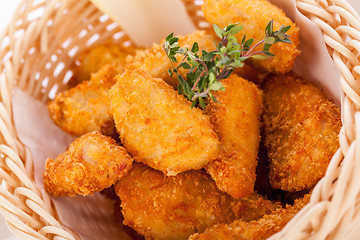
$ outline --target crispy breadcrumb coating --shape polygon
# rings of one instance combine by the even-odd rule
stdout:
[[[108,46],[100,45],[84,55],[84,59],[83,68],[95,70],[97,64],[101,65],[104,63],[97,63],[97,57],[101,56],[99,62],[105,62],[115,60],[112,64],[104,67],[96,73],[92,75],[90,81],[86,81],[67,91],[57,94],[54,100],[48,104],[50,115],[56,124],[66,132],[75,136],[79,136],[86,133],[94,131],[99,131],[108,136],[113,136],[116,132],[112,115],[110,111],[109,90],[115,83],[114,76],[121,72],[124,65],[124,54],[132,53],[135,49],[131,48],[123,51],[121,46],[113,45]],[[171,67],[170,62],[160,44],[155,44],[152,48],[144,50],[138,50],[135,57],[129,56],[127,69],[141,69],[147,72],[152,76],[162,78],[173,86],[177,86],[177,79],[173,79],[169,77],[167,70]],[[214,47],[214,38],[203,31],[198,31],[186,36],[180,36],[179,39],[181,46],[191,48],[191,44],[196,40],[199,44],[200,49],[209,50]],[[119,62],[116,58],[120,58]]]
[[[114,63],[114,64],[105,66],[105,67],[95,74],[93,74],[90,81],[86,81],[67,91],[57,94],[54,100],[49,102],[48,107],[50,115],[56,125],[66,132],[75,136],[79,136],[94,131],[98,131],[106,135],[111,136],[116,132],[112,115],[110,109],[109,91],[115,83],[114,77],[121,71],[120,65]]]
[[[254,83],[259,86],[261,86],[264,76],[268,75],[266,74],[268,73],[264,73],[257,70],[249,64],[245,64],[243,65],[245,66],[234,69],[233,74],[235,74],[241,77]]]
[[[58,156],[55,160],[51,159],[47,159],[45,170],[43,176],[45,189],[54,196],[65,196],[88,195],[92,194],[97,191],[100,191],[111,186],[131,169],[133,160],[128,154],[124,148],[116,144],[114,140],[97,132],[94,132],[83,135],[72,142],[66,152]]]
[[[161,78],[165,81],[170,85],[174,87],[178,86],[178,81],[176,77],[170,77],[167,70],[172,68],[169,60],[162,46],[165,41],[164,39],[160,44],[154,44],[151,48],[143,50],[137,50],[135,56],[130,56],[126,59],[128,63],[127,68],[138,69],[145,71],[153,77],[157,78]],[[194,33],[184,36],[178,36],[179,40],[178,41],[180,47],[191,49],[193,43],[197,42],[199,46],[199,53],[203,50],[207,51],[211,51],[215,49],[215,39],[212,35],[208,34],[204,31],[195,31]],[[186,75],[181,69],[179,73],[184,76]],[[180,60],[180,57],[177,58]]]
[[[124,224],[133,228],[148,239],[187,239],[191,234],[205,231],[205,229],[219,223],[228,223],[233,221],[236,217],[245,219],[249,221],[257,219],[279,207],[279,203],[273,203],[256,194],[240,200],[234,200],[227,194],[217,189],[215,184],[211,177],[201,170],[193,170],[169,177],[160,172],[142,164],[134,164],[131,171],[115,185],[115,190],[121,200],[121,206],[124,218]]]
[[[126,47],[121,44],[110,42],[105,42],[105,43],[97,45],[93,47],[87,49],[78,57],[79,66],[77,66],[73,69],[74,73],[74,77],[77,81],[79,83],[83,81],[89,80],[91,78],[91,74],[97,72],[103,67],[108,64],[112,64],[113,62],[117,62],[121,65],[126,65],[126,57],[129,55],[134,55],[136,50],[139,49],[135,45],[131,45]]]
[[[294,205],[287,205],[286,208],[281,208],[274,211],[270,214],[264,216],[260,219],[255,221],[247,222],[240,220],[236,220],[230,224],[219,224],[208,229],[204,233],[192,235],[189,239],[192,240],[259,240],[263,240],[280,231],[296,214],[299,211],[309,202],[310,196],[311,195],[307,195],[303,198],[299,199],[295,201]]]
[[[265,29],[270,20],[274,19],[274,31],[279,29],[282,25],[291,26],[290,30],[287,33],[290,37],[292,44],[284,43],[276,43],[270,48],[270,52],[276,55],[275,57],[267,60],[253,60],[252,62],[255,66],[260,68],[269,72],[282,73],[289,72],[293,67],[296,57],[301,53],[298,49],[299,41],[299,28],[287,17],[283,11],[266,0],[205,0],[202,9],[207,20],[211,23],[217,24],[221,28],[225,27],[229,24],[239,23],[245,28],[236,35],[240,42],[245,34],[247,38],[254,38],[254,43],[257,43],[264,39],[265,33]],[[261,50],[262,45],[256,49]]]
[[[270,161],[270,181],[273,187],[289,191],[297,191],[309,188],[316,184],[324,175],[331,158],[339,147],[338,136],[341,126],[341,121],[340,110],[325,96],[324,92],[310,83],[305,81],[299,77],[292,74],[286,75],[274,76],[265,80],[264,96],[264,113],[265,145],[268,149],[268,154]]]
[[[205,111],[210,116],[210,120],[218,136],[220,143],[221,152],[218,158],[209,164],[206,168],[217,184],[218,188],[228,193],[235,198],[239,198],[250,194],[253,190],[256,178],[256,174],[257,156],[260,138],[260,118],[262,111],[262,91],[254,84],[232,73],[230,77],[221,81],[226,91],[218,91],[213,93],[215,97],[219,102],[210,101]]]
[[[255,192],[247,196],[239,199],[234,199],[231,204],[232,211],[235,215],[236,219],[240,219],[244,221],[248,222],[259,219],[265,215],[270,214],[277,209],[282,208],[282,204],[277,201],[270,201]]]
[[[143,72],[126,70],[123,74],[116,76],[117,82],[110,92],[111,102],[111,106],[116,126],[123,144],[136,161],[144,163],[154,168],[163,172],[167,175],[175,175],[181,172],[192,169],[199,169],[217,157],[219,142],[215,132],[213,130],[208,117],[204,115],[200,109],[195,108],[191,108],[191,103],[162,80],[157,78],[153,78]]]

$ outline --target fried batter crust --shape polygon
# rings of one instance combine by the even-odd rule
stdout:
[[[200,234],[195,234],[190,237],[189,240],[257,240],[264,240],[282,229],[296,214],[299,211],[309,202],[310,196],[311,195],[307,195],[303,198],[299,199],[295,201],[294,205],[287,205],[286,208],[280,208],[274,211],[270,214],[264,216],[260,219],[255,221],[247,222],[240,220],[236,220],[230,224],[220,224],[216,225],[211,228],[207,229],[204,233]]]
[[[201,170],[193,170],[169,177],[160,172],[142,164],[134,164],[133,168],[123,179],[119,180],[115,186],[115,190],[121,200],[121,205],[124,218],[124,224],[133,228],[148,239],[187,239],[192,233],[202,232],[207,228],[219,223],[227,223],[231,222],[236,218],[241,218],[248,221],[260,218],[265,214],[270,212],[279,207],[279,203],[274,203],[261,197],[260,195],[254,194],[246,198],[239,200],[234,200],[227,194],[217,189],[215,184],[211,177]]]
[[[247,38],[254,38],[254,43],[257,43],[264,39],[265,35],[265,29],[270,20],[274,19],[274,31],[279,29],[282,25],[291,26],[290,30],[287,33],[290,37],[292,44],[282,43],[276,43],[270,48],[270,52],[276,55],[274,58],[263,60],[253,60],[252,62],[255,66],[268,72],[283,73],[289,72],[293,67],[296,57],[301,53],[298,49],[299,43],[299,28],[287,17],[283,11],[276,6],[265,0],[205,0],[202,8],[205,17],[210,23],[214,23],[222,28],[231,23],[239,23],[245,28],[236,35],[240,42],[245,34]],[[255,49],[261,51],[262,45]]]
[[[277,201],[273,201],[269,200],[255,192],[247,196],[239,199],[234,199],[231,204],[232,211],[235,215],[236,219],[240,219],[246,222],[251,222],[249,221],[257,220],[267,214],[271,214],[275,210],[282,208],[282,204]]]
[[[161,78],[173,87],[177,87],[178,81],[176,77],[170,77],[167,70],[172,68],[169,60],[162,46],[165,41],[164,39],[160,44],[154,44],[150,49],[140,50],[136,51],[135,56],[129,56],[127,59],[128,64],[127,67],[133,69],[137,69],[142,70],[148,73],[153,77],[157,78]],[[193,43],[197,42],[199,46],[199,53],[203,50],[207,51],[211,51],[215,49],[215,39],[212,35],[208,34],[204,31],[195,31],[194,33],[184,36],[178,36],[179,40],[178,41],[180,47],[191,49]],[[178,73],[184,76],[186,75],[186,71],[185,73],[182,68]],[[180,56],[178,56],[178,63],[180,60]]]
[[[136,50],[139,49],[133,45],[126,47],[120,44],[109,42],[105,42],[105,43],[97,45],[84,51],[78,59],[80,65],[73,69],[74,73],[74,77],[75,77],[78,83],[91,79],[91,74],[98,72],[101,68],[108,64],[111,64],[118,61],[120,65],[126,65],[126,57],[129,55],[134,55]]]
[[[121,72],[125,64],[123,59],[125,52],[123,52],[119,46],[97,46],[87,54],[84,55],[84,71],[88,71],[87,68],[94,69],[103,64],[93,62],[93,58],[105,54],[101,58],[100,62],[108,62],[108,60],[113,59],[112,64],[106,66],[91,76],[90,81],[85,81],[67,91],[57,94],[54,100],[48,103],[48,107],[51,117],[55,123],[57,125],[66,132],[75,136],[79,136],[88,132],[97,131],[109,136],[113,136],[116,131],[110,109],[109,90],[115,83],[114,76]],[[127,69],[142,69],[152,76],[161,78],[174,86],[177,86],[177,79],[170,78],[167,71],[171,67],[170,62],[160,44],[155,44],[152,48],[144,50],[138,50],[135,57],[128,55]],[[182,46],[190,48],[195,40],[198,42],[200,49],[208,50],[214,46],[214,38],[203,31],[198,31],[186,36],[179,36],[179,42]],[[113,52],[107,57],[107,51]],[[129,48],[130,53],[135,50]],[[116,58],[122,58],[117,61]]]
[[[265,144],[268,149],[268,154],[270,161],[270,181],[273,187],[289,191],[297,191],[309,188],[316,184],[324,175],[331,158],[339,147],[338,136],[341,126],[341,121],[340,110],[325,96],[324,92],[310,83],[293,74],[274,76],[265,80],[264,114]]]
[[[98,131],[106,135],[111,136],[116,132],[112,115],[110,111],[110,106],[109,91],[115,83],[114,77],[123,70],[118,64],[114,63],[114,64],[105,66],[98,72],[92,75],[90,81],[83,82],[67,91],[57,94],[54,100],[48,103],[48,109],[51,117],[56,125],[66,132],[75,136],[79,136],[94,131]]]
[[[175,175],[181,172],[192,169],[199,169],[217,157],[219,142],[215,132],[213,130],[208,117],[204,115],[200,109],[195,108],[191,108],[191,103],[160,79],[151,77],[143,72],[126,70],[123,74],[116,76],[117,82],[110,92],[111,100],[111,106],[116,126],[123,144],[136,161],[144,163],[154,168],[163,172],[167,175]]]
[[[262,91],[254,84],[234,74],[222,81],[225,91],[218,91],[213,93],[219,103],[211,101],[205,110],[206,114],[210,116],[210,120],[218,136],[220,143],[221,152],[218,158],[205,167],[213,178],[220,189],[228,193],[235,198],[239,198],[247,195],[253,192],[256,176],[257,155],[259,146],[260,136],[260,118],[262,111]]]
[[[115,140],[111,139],[110,137],[104,136],[97,132],[94,132],[83,135],[72,142],[66,152],[60,155],[55,160],[48,158],[46,164],[43,176],[45,189],[54,196],[66,196],[89,195],[109,187],[126,174],[131,168],[133,160],[129,155],[124,148],[116,144]]]

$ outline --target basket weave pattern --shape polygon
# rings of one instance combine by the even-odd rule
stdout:
[[[110,37],[114,37],[120,44],[129,45],[129,40],[121,30],[86,0],[37,0],[22,0],[8,27],[0,37],[0,177],[3,183],[0,187],[0,211],[5,217],[12,232],[22,239],[80,239],[77,234],[62,225],[48,195],[37,188],[33,176],[33,161],[30,150],[19,141],[13,120],[11,101],[14,87],[18,87],[37,99],[46,102],[58,91],[64,89],[72,73],[68,70],[76,57],[91,44],[99,43]],[[310,203],[279,233],[271,238],[276,239],[356,239],[360,233],[360,194],[360,143],[360,134],[360,85],[358,81],[360,74],[359,54],[360,50],[360,18],[348,3],[343,0],[296,0],[298,10],[306,16],[320,28],[330,55],[341,72],[340,84],[343,92],[342,111],[343,126],[340,133],[340,148],[333,157],[325,177],[318,183],[313,191]],[[199,11],[200,0],[183,0],[189,12],[200,28],[207,27]],[[38,18],[35,13],[40,13]]]

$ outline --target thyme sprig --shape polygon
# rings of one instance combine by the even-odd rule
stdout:
[[[263,40],[253,45],[254,39],[246,39],[245,35],[239,43],[235,35],[243,29],[243,26],[236,24],[230,24],[226,27],[222,29],[215,24],[212,26],[216,34],[220,39],[220,43],[215,43],[215,50],[210,52],[204,51],[199,52],[198,42],[194,42],[190,50],[179,46],[178,39],[173,33],[167,36],[165,43],[163,44],[163,48],[170,61],[172,69],[167,71],[172,78],[175,73],[179,82],[178,87],[178,93],[183,95],[192,102],[191,108],[200,106],[204,110],[206,106],[205,102],[209,97],[216,102],[217,101],[212,92],[217,91],[223,91],[226,89],[221,85],[221,80],[225,79],[232,73],[235,68],[243,67],[246,60],[250,58],[257,59],[266,59],[276,56],[269,51],[272,45],[279,42],[290,43],[289,35],[286,34],[291,26],[283,26],[277,31],[273,31],[273,21],[270,21],[265,30],[265,36]],[[186,76],[179,75],[180,68],[187,70]],[[177,55],[182,56],[178,63]],[[257,50],[262,43],[263,46],[261,50]]]

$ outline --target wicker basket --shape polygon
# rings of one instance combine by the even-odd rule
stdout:
[[[18,87],[37,99],[46,102],[58,91],[62,90],[71,76],[70,68],[74,58],[90,45],[101,42],[110,37],[127,46],[131,43],[122,31],[86,0],[23,0],[15,13],[13,18],[5,32],[0,38],[0,70],[0,179],[4,182],[0,188],[0,210],[7,220],[8,226],[13,233],[23,239],[80,239],[76,233],[61,224],[56,211],[48,195],[39,190],[34,181],[33,172],[33,161],[30,150],[19,141],[14,124],[11,100],[14,87]],[[342,113],[343,127],[340,133],[340,148],[333,157],[325,177],[318,183],[313,191],[310,203],[279,233],[271,237],[275,239],[359,239],[360,233],[360,153],[360,142],[355,141],[360,138],[360,113],[356,111],[360,106],[360,84],[357,82],[360,76],[359,54],[360,50],[360,18],[345,0],[296,0],[297,8],[321,29],[325,43],[331,56],[341,73],[340,83],[342,90]],[[199,27],[206,27],[197,8],[202,0],[183,0],[190,14]]]

